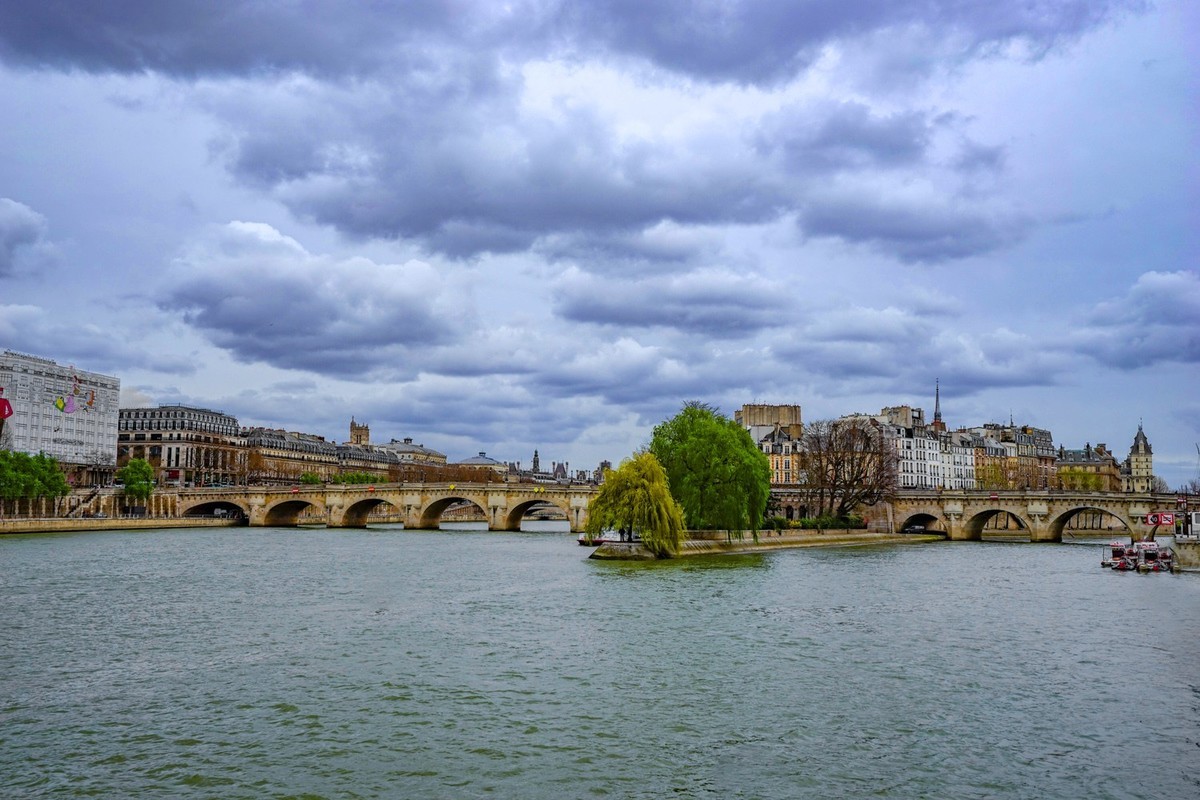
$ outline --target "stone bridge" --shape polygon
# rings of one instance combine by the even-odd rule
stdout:
[[[588,505],[598,488],[587,485],[480,483],[421,483],[413,484],[340,485],[305,485],[274,487],[237,487],[179,490],[176,506],[178,515],[211,515],[215,513],[239,513],[253,526],[295,526],[302,516],[320,516],[328,527],[365,527],[371,512],[380,512],[400,518],[408,529],[436,529],[445,509],[465,501],[475,505],[486,518],[489,530],[520,531],[521,519],[532,509],[548,505],[562,511],[575,533],[586,528]]]
[[[1119,520],[1135,540],[1149,536],[1155,530],[1144,522],[1145,516],[1152,511],[1174,511],[1176,494],[1162,495],[1043,490],[1039,491],[953,491],[903,492],[893,502],[876,507],[871,514],[874,523],[899,531],[912,526],[924,526],[927,530],[945,533],[950,540],[981,540],[985,524],[1002,511],[1012,515],[1028,532],[1031,542],[1060,542],[1065,528],[1072,518],[1083,513],[1102,511]],[[881,510],[887,515],[885,519],[877,518]],[[1174,530],[1160,530],[1162,534],[1172,534]]]

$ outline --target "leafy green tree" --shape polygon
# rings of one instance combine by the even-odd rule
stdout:
[[[155,486],[155,470],[145,459],[131,459],[125,466],[116,471],[116,478],[124,484],[123,494],[130,499],[145,501],[153,493]]]
[[[53,458],[41,453],[35,456],[31,456],[25,453],[9,451],[0,451],[0,498],[9,499],[50,497],[57,498],[69,494],[71,489],[57,461]]]
[[[322,479],[316,474],[312,472],[305,472],[300,475],[299,483],[306,485],[316,485],[322,483]]]
[[[635,531],[640,537],[644,547],[658,557],[663,558],[677,554],[685,535],[684,513],[677,501],[672,496],[664,469],[652,453],[644,451],[623,462],[617,470],[607,470],[603,484],[589,505],[587,533],[598,536],[604,529],[623,528]]]
[[[740,538],[745,530],[751,530],[756,540],[769,499],[771,473],[769,459],[758,448],[746,429],[705,404],[691,400],[674,418],[654,427],[650,448],[666,472],[671,492],[684,511],[689,526],[694,529],[723,529]]]

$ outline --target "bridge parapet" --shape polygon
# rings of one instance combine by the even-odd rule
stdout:
[[[175,496],[180,515],[197,508],[209,509],[220,506],[240,509],[252,526],[295,526],[305,512],[321,519],[330,527],[364,527],[371,512],[381,506],[391,506],[409,529],[436,528],[442,512],[453,504],[464,501],[475,504],[486,517],[490,530],[518,530],[525,511],[536,505],[547,504],[555,507],[565,515],[573,531],[582,531],[587,525],[587,508],[598,487],[587,485],[549,485],[446,482],[442,483],[356,485],[304,485],[273,487],[232,487],[179,490],[161,493]]]

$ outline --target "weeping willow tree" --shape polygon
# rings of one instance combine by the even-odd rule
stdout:
[[[607,471],[602,487],[589,505],[587,533],[598,536],[604,529],[625,528],[637,532],[645,548],[661,559],[677,554],[685,535],[685,526],[682,508],[672,496],[668,484],[666,474],[656,457],[647,450],[624,461],[617,470]]]

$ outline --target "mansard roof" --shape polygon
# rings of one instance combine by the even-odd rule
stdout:
[[[406,438],[402,441],[392,439],[389,443],[382,445],[377,445],[377,447],[398,453],[411,453],[437,457],[445,458],[445,454],[439,452],[433,449],[420,444],[413,443],[412,438]]]

